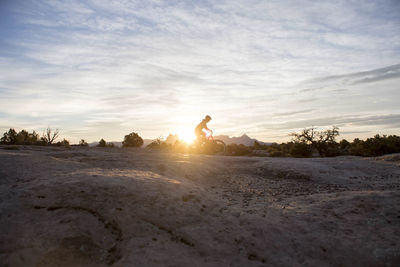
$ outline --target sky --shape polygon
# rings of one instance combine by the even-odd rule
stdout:
[[[10,128],[42,131],[49,126],[61,130],[60,136],[74,143],[83,138],[89,142],[104,139],[108,141],[121,141],[126,134],[136,132],[144,138],[166,137],[170,132],[188,136],[205,115],[209,114],[213,118],[209,125],[216,135],[223,134],[234,136],[245,134],[265,142],[282,142],[291,140],[289,134],[311,126],[322,130],[336,126],[340,127],[341,138],[350,139],[371,137],[377,134],[400,134],[400,0],[316,1],[273,1],[234,0],[220,1],[160,1],[96,0],[84,1],[0,0],[0,133]]]

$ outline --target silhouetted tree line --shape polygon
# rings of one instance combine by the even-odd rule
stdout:
[[[283,157],[309,157],[314,156],[329,157],[342,155],[369,156],[378,156],[393,153],[400,153],[400,137],[395,135],[375,135],[374,137],[361,140],[357,138],[350,142],[344,139],[339,142],[335,141],[339,134],[339,128],[334,126],[332,128],[324,131],[318,131],[314,128],[307,128],[298,133],[291,133],[292,141],[280,144],[274,143],[269,145],[260,143],[255,141],[252,146],[246,146],[242,144],[233,144],[227,145],[225,155],[236,156],[256,155],[260,156]],[[55,142],[59,135],[59,129],[53,130],[49,126],[40,137],[35,131],[31,132],[23,130],[17,133],[14,129],[10,128],[0,139],[0,144],[13,145],[28,145],[57,146],[70,147],[70,142],[64,138],[62,141]],[[148,145],[147,148],[180,153],[196,153],[213,154],[212,148],[209,152],[206,145],[200,152],[195,146],[188,145],[184,142],[177,140],[173,143],[169,143],[162,139],[158,138]],[[139,147],[143,145],[143,140],[138,133],[133,132],[124,136],[123,147]],[[108,143],[102,138],[97,145],[97,147],[114,147],[114,143]],[[77,146],[87,147],[88,143],[82,138]]]
[[[49,145],[54,146],[59,146],[70,147],[70,142],[64,138],[62,141],[55,142],[59,135],[59,129],[54,130],[49,127],[43,132],[42,136],[38,136],[40,135],[34,131],[30,133],[26,130],[22,130],[18,133],[13,129],[11,128],[3,134],[3,135],[0,139],[0,144],[11,145],[34,145],[45,146]],[[139,147],[143,145],[143,139],[136,133],[132,132],[124,137],[123,147]],[[96,147],[114,147],[114,143],[108,143],[103,139],[101,139]],[[90,145],[83,139],[81,139],[78,145],[73,145],[76,146],[87,147]]]
[[[315,128],[307,128],[298,133],[292,133],[291,135],[293,138],[291,142],[279,144],[274,143],[266,149],[269,152],[270,156],[281,157],[287,156],[298,157],[309,157],[313,155],[324,157],[328,157],[344,155],[350,155],[370,157],[373,156],[380,156],[385,154],[396,153],[400,153],[400,137],[395,135],[380,135],[378,134],[371,138],[367,138],[366,140],[361,140],[357,138],[350,142],[344,139],[339,142],[336,141],[336,137],[339,136],[339,128],[334,126],[331,130],[320,131],[316,131]]]
[[[138,133],[132,132],[131,134],[125,135],[124,140],[122,143],[122,147],[140,147],[142,146],[144,142],[142,138],[140,137]],[[96,146],[99,147],[112,147],[116,146],[114,144],[110,142],[108,143],[103,139],[102,138]]]
[[[0,143],[8,145],[39,145],[44,146],[48,145],[69,147],[69,141],[65,139],[61,141],[55,143],[55,141],[59,136],[59,129],[54,130],[49,127],[43,132],[42,136],[38,136],[40,135],[34,131],[30,133],[24,129],[17,133],[14,129],[10,128],[7,132],[6,131],[0,139]]]
[[[293,133],[289,135],[293,137],[290,142],[282,143],[263,144],[256,141],[252,146],[246,146],[242,144],[233,144],[227,145],[225,155],[234,156],[251,156],[290,157],[309,157],[313,156],[330,157],[344,155],[367,156],[378,156],[393,153],[400,153],[400,137],[395,135],[377,135],[364,141],[357,138],[350,142],[344,139],[339,142],[335,141],[339,134],[339,128],[334,126],[330,129],[322,131],[318,131],[314,128],[307,128],[298,133]],[[174,152],[189,153],[208,153],[197,151],[183,142],[168,143],[159,138],[147,146],[148,148]]]

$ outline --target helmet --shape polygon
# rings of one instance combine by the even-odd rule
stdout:
[[[211,117],[208,115],[206,115],[205,119],[210,120],[211,120]]]

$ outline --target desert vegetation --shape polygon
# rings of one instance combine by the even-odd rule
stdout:
[[[102,138],[96,146],[99,147],[114,147],[114,144],[112,143],[108,143],[103,139]]]
[[[398,153],[400,152],[400,137],[395,135],[380,135],[378,134],[373,137],[362,140],[357,138],[350,142],[345,139],[337,142],[335,137],[339,136],[339,129],[334,126],[331,130],[317,131],[313,128],[304,129],[299,133],[293,133],[290,135],[294,138],[290,142],[278,144],[274,143],[264,149],[273,157],[308,157],[315,156],[328,157],[345,155],[349,155],[369,157],[373,157],[380,156],[385,154]]]
[[[46,145],[55,146],[62,146],[69,147],[69,141],[64,138],[63,141],[55,142],[58,137],[60,133],[59,128],[54,130],[49,127],[43,132],[42,136],[38,136],[40,135],[34,131],[30,133],[24,129],[17,133],[15,129],[11,128],[6,132],[5,132],[0,140],[0,144],[11,145],[35,145],[48,146]]]
[[[143,140],[137,133],[133,132],[131,134],[125,135],[124,140],[122,143],[122,146],[125,147],[141,147],[143,144]]]
[[[336,140],[340,133],[338,127],[334,126],[330,129],[322,130],[317,130],[313,127],[304,129],[299,132],[288,134],[293,138],[289,142],[266,144],[255,141],[252,146],[248,146],[241,144],[228,144],[223,155],[232,156],[259,156],[282,157],[310,157],[314,156],[327,157],[346,155],[350,155],[368,157],[373,157],[400,152],[400,137],[396,135],[376,135],[363,141],[356,137],[352,142],[345,139],[338,141]],[[60,146],[67,147],[74,146],[87,147],[90,145],[82,138],[77,145],[71,145],[69,141],[65,138],[61,141],[55,142],[61,133],[58,129],[54,130],[48,127],[41,136],[35,131],[29,132],[25,130],[18,132],[11,128],[3,134],[0,140],[0,144],[7,145],[29,145],[52,146]],[[165,141],[162,137],[156,139],[145,147],[149,149],[168,152],[185,153],[216,154],[212,146],[203,146],[200,150],[197,143],[192,144],[188,144],[180,140],[175,136],[172,143],[169,137]],[[122,147],[142,147],[144,143],[143,139],[137,132],[133,132],[124,136]],[[114,147],[115,145],[111,142],[106,142],[103,138],[95,145],[98,147]]]
[[[88,143],[83,139],[81,139],[79,143],[79,146],[86,147],[88,147]]]
[[[350,142],[343,138],[339,143],[336,139],[340,134],[338,127],[334,126],[330,129],[319,131],[314,128],[306,128],[299,132],[288,134],[292,137],[292,141],[281,143],[263,144],[259,142],[255,141],[252,146],[246,146],[242,144],[230,144],[226,146],[226,150],[224,154],[230,156],[259,156],[282,157],[310,157],[314,156],[329,157],[345,155],[349,155],[369,157],[380,156],[385,154],[396,153],[400,153],[400,137],[395,135],[380,135],[378,134],[371,138],[364,140],[357,138]],[[178,140],[174,143],[169,143],[165,140],[158,138],[148,145],[147,148],[173,152],[190,153],[198,153],[199,151],[194,147]],[[203,154],[211,154],[206,152]]]

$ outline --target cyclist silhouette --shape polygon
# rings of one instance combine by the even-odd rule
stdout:
[[[205,129],[208,131],[212,131],[207,127],[207,123],[211,120],[211,117],[208,115],[196,126],[195,131],[196,138],[199,140],[203,140],[206,139],[206,133],[202,130]]]

